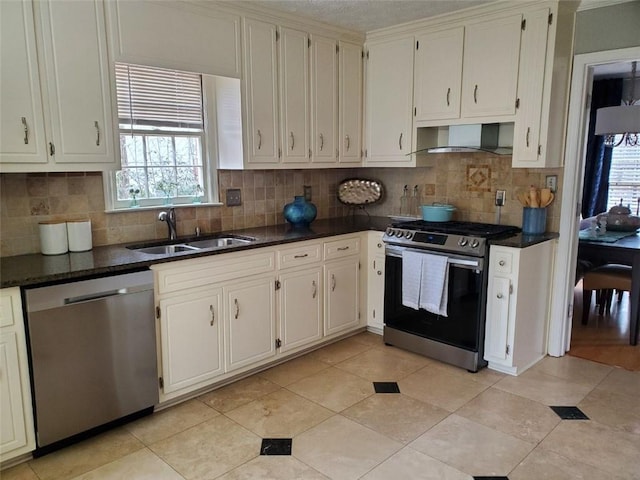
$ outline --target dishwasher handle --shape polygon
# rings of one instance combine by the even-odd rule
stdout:
[[[145,285],[139,286],[128,287],[83,295],[72,297],[64,298],[63,303],[65,305],[69,305],[99,300],[111,297],[129,294],[152,289],[152,285]]]

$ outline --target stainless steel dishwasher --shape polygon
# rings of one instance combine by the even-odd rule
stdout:
[[[124,417],[152,408],[158,401],[158,384],[152,271],[133,273],[48,286],[25,290],[29,345],[31,363],[38,452],[45,453],[61,441]]]

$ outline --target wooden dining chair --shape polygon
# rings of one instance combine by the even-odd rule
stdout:
[[[624,265],[612,264],[607,264],[596,268],[584,274],[582,287],[583,291],[583,305],[582,324],[586,325],[588,322],[592,297],[592,293],[594,290],[598,292],[598,300],[600,307],[599,313],[602,314],[611,307],[611,298],[613,290],[630,292],[631,288],[632,267]]]

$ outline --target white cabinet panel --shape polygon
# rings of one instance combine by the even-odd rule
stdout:
[[[359,164],[362,160],[362,114],[363,54],[361,45],[339,42],[339,73],[340,77],[339,86],[339,164]]]
[[[280,313],[279,334],[281,342],[280,352],[286,352],[321,339],[323,335],[322,308],[323,291],[322,286],[322,265],[307,267],[302,270],[284,273],[279,276],[280,285],[279,296],[279,305]]]
[[[312,163],[336,163],[338,158],[337,134],[338,126],[338,59],[337,40],[312,34],[311,39],[311,112],[312,116],[311,127],[312,137],[311,141],[312,155]]]
[[[173,69],[240,78],[240,17],[185,3],[164,2],[136,0],[137,1],[110,0],[107,4],[109,8],[111,34],[115,60],[127,63],[135,63]]]
[[[276,37],[278,28],[272,24],[246,19],[244,25],[245,51],[245,84],[246,100],[245,104],[247,120],[244,133],[247,140],[247,164],[277,164],[279,160],[278,143],[279,128],[278,123],[278,70]]]
[[[230,371],[274,356],[276,352],[275,341],[275,278],[270,275],[249,280],[224,288],[227,349],[226,370]]]
[[[0,1],[0,56],[2,67],[0,71],[0,97],[2,101],[0,112],[0,163],[26,164],[31,163],[47,163],[47,158],[42,99],[40,92],[40,75],[38,64],[32,2],[25,0],[21,1]]]
[[[160,325],[162,353],[163,390],[165,394],[179,390],[185,393],[201,386],[224,372],[222,336],[222,327],[223,323],[221,305],[222,289],[213,289],[166,299],[159,302],[161,313]]]
[[[359,264],[358,257],[327,263],[325,267],[325,335],[329,335],[358,326],[359,322]]]
[[[415,85],[414,89],[416,113],[415,117],[416,121],[426,120],[457,119],[460,115],[460,97],[462,82],[462,67],[464,32],[464,27],[458,27],[452,29],[419,35],[416,39],[417,45],[415,56]]]
[[[487,321],[486,330],[488,333],[485,348],[485,356],[501,360],[507,359],[508,342],[509,310],[509,306],[511,295],[510,291],[511,285],[509,278],[501,277],[495,277],[490,280],[488,293],[487,312]]]
[[[282,162],[287,163],[305,163],[310,161],[309,136],[309,124],[310,120],[309,107],[309,45],[308,47],[309,37],[307,33],[287,28],[281,28],[279,45],[280,59],[280,98]]]
[[[497,115],[514,115],[517,89],[521,25],[522,15],[514,15],[508,17],[466,25],[465,32],[462,95],[462,117],[477,117]]]
[[[411,156],[406,156],[412,150],[413,94],[413,63],[414,43],[413,36],[380,43],[371,44],[368,49],[367,70],[366,114],[366,129],[367,139],[366,164],[379,166],[406,165],[412,164]]]

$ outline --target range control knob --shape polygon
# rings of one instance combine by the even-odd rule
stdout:
[[[390,227],[386,229],[386,234],[390,236],[394,236],[395,232],[395,231]]]
[[[459,239],[458,244],[461,247],[463,247],[467,245],[468,244],[468,240],[465,238],[463,237]]]
[[[477,248],[479,244],[479,241],[477,239],[473,239],[471,243],[471,247],[473,248]]]
[[[415,232],[410,231],[406,232],[406,238],[410,240],[413,239],[414,235],[414,233]]]
[[[406,233],[405,231],[399,230],[401,231],[398,231],[397,235],[400,239],[401,238],[405,237]]]

